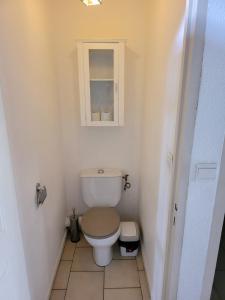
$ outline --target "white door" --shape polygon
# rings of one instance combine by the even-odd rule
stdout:
[[[18,210],[14,187],[12,170],[10,160],[9,150],[2,103],[1,94],[0,95],[0,299],[5,300],[30,300],[28,285],[26,274],[25,259],[24,260],[21,234],[19,225]]]
[[[170,232],[168,233],[169,237],[168,242],[167,272],[164,295],[166,300],[173,300],[177,299],[177,294],[181,255],[182,249],[186,204],[189,182],[191,155],[192,150],[195,126],[199,96],[199,90],[201,81],[202,63],[204,48],[204,43],[205,27],[207,7],[207,1],[203,0],[193,0],[189,10],[189,22],[187,30],[187,40],[184,65],[184,77],[182,89],[182,93],[181,118],[179,126],[179,137],[178,139],[175,178],[172,207]]]

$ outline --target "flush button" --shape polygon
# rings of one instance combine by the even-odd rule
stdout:
[[[199,180],[212,180],[216,179],[217,173],[217,164],[215,163],[201,163],[196,165],[196,179]]]

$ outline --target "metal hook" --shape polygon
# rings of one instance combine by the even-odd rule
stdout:
[[[126,190],[131,188],[131,183],[129,182],[128,181],[129,174],[125,174],[122,178],[123,178],[125,182],[124,187],[124,191],[126,191]]]

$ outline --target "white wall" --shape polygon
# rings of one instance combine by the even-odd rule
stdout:
[[[132,186],[124,195],[119,207],[122,217],[137,218],[137,211],[139,196],[139,168],[142,114],[142,106],[144,98],[145,58],[149,21],[148,14],[148,1],[128,0],[122,0],[104,1],[103,6],[93,7],[87,7],[79,1],[70,0],[66,2],[62,0],[56,0],[52,10],[52,1],[48,1],[49,7],[49,12],[52,17],[52,33],[54,37],[55,58],[57,62],[58,81],[60,96],[64,150],[65,177],[68,203],[68,210],[75,206],[81,213],[86,209],[81,199],[79,180],[79,173],[82,168],[99,167],[112,167],[121,168],[130,175]],[[76,39],[127,39],[126,47],[125,94],[125,126],[121,128],[94,128],[80,127],[80,115],[77,64]]]
[[[167,229],[171,203],[171,199],[170,195],[173,171],[173,167],[170,160],[170,154],[174,155],[175,147],[177,116],[178,116],[180,89],[180,81],[182,69],[186,5],[186,1],[173,1],[173,3],[161,0],[154,3],[151,7],[149,20],[151,28],[148,37],[148,69],[146,81],[146,96],[144,108],[144,118],[142,140],[142,151],[140,196],[140,217],[143,233],[143,252],[147,275],[150,286],[152,300],[163,299],[163,291],[165,262],[167,245]]]
[[[3,96],[11,154],[20,214],[20,219],[24,244],[26,263],[32,300],[43,300],[47,298],[64,234],[64,224],[66,212],[61,161],[61,148],[58,103],[50,47],[48,40],[48,26],[45,13],[45,1],[25,0],[3,0],[0,4],[0,65]],[[35,202],[35,186],[37,182],[45,184],[48,190],[48,197],[43,206],[37,209]]]
[[[28,300],[30,299],[28,283],[26,272],[26,268],[23,247],[18,211],[18,203],[16,197],[11,163],[10,158],[7,134],[6,130],[2,99],[0,94],[0,172],[0,233],[0,299],[17,300]]]
[[[184,300],[188,299],[197,300],[201,299],[204,300],[209,299],[209,295],[204,295],[203,285],[208,248],[215,205],[218,176],[215,180],[201,181],[195,179],[195,168],[197,163],[206,162],[218,163],[218,175],[224,140],[225,118],[225,86],[224,82],[225,74],[225,43],[224,39],[225,21],[224,11],[225,9],[225,4],[223,0],[209,0],[206,30],[201,86],[200,91],[198,111],[196,123],[194,142],[192,151],[190,180],[187,203],[185,225],[183,249],[181,261],[180,277],[178,295],[178,299]]]

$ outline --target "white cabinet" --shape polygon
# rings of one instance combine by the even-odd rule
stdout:
[[[78,42],[78,56],[79,76],[80,96],[81,118],[81,126],[124,126],[124,42]]]

